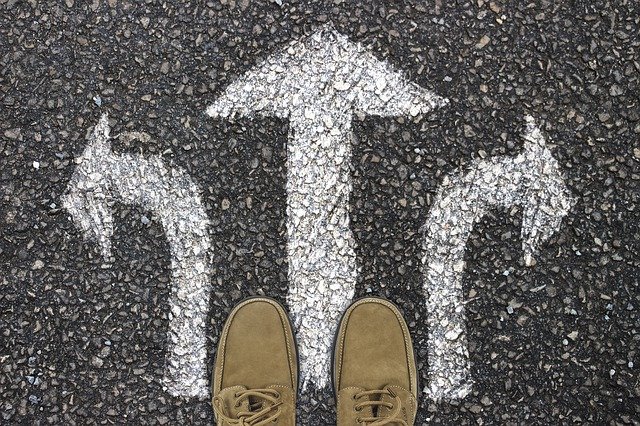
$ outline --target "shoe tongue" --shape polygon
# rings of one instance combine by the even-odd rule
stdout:
[[[367,406],[362,408],[358,413],[357,411],[357,416],[363,418],[372,417],[374,416],[373,407],[371,406]],[[346,397],[351,398],[360,392],[365,391],[365,388],[351,388],[346,395]],[[377,399],[376,395],[368,395],[357,399],[356,404],[368,401]]]
[[[246,412],[250,411],[249,398],[244,398],[240,401],[235,397],[235,393],[247,390],[247,388],[243,386],[235,386],[227,388],[220,391],[219,398],[223,401],[224,405],[224,411],[227,416],[234,419],[238,419],[238,413],[242,412]],[[239,401],[240,405],[236,406]]]

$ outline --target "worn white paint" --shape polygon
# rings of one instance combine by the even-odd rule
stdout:
[[[545,144],[545,139],[531,116],[526,116],[527,123],[523,152],[513,157],[505,156],[476,161],[467,173],[445,177],[439,189],[425,226],[424,255],[424,286],[427,297],[427,307],[429,318],[429,341],[428,345],[429,383],[426,391],[430,397],[437,400],[461,399],[469,393],[472,385],[466,336],[464,300],[462,289],[465,247],[475,224],[491,209],[519,207],[524,211],[521,233],[525,261],[527,265],[534,265],[533,256],[538,246],[559,229],[563,217],[568,213],[573,201],[565,184],[558,164]]]
[[[207,352],[205,330],[210,293],[210,265],[208,254],[210,243],[208,229],[209,223],[200,196],[200,191],[188,175],[181,169],[165,167],[160,156],[147,156],[126,154],[118,155],[111,151],[108,120],[104,114],[94,129],[90,140],[81,157],[77,159],[77,165],[63,201],[64,207],[69,211],[78,227],[90,238],[99,244],[102,254],[107,259],[111,259],[111,238],[113,234],[113,219],[110,205],[115,201],[141,206],[153,212],[159,219],[164,229],[170,247],[172,283],[169,302],[170,306],[168,344],[164,382],[168,391],[174,396],[193,397],[205,397],[209,394],[207,372]]]
[[[225,93],[208,108],[207,113],[213,117],[251,116],[256,115],[288,118],[290,127],[287,151],[287,226],[290,293],[288,301],[298,333],[303,388],[311,381],[321,388],[328,381],[331,344],[340,315],[353,297],[357,273],[353,236],[349,224],[349,199],[352,188],[350,173],[352,133],[351,121],[354,111],[364,114],[383,116],[416,116],[443,104],[445,100],[409,81],[386,62],[379,60],[359,44],[353,43],[327,26],[314,34],[291,43],[279,53],[270,57],[226,88]]]

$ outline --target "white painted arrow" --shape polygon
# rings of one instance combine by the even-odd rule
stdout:
[[[475,224],[492,209],[520,206],[523,210],[521,234],[526,265],[534,265],[533,256],[538,246],[559,229],[562,219],[572,207],[573,200],[565,184],[558,164],[545,144],[545,139],[531,116],[527,116],[524,151],[515,157],[503,156],[475,162],[468,173],[445,177],[432,206],[425,226],[424,259],[424,286],[427,297],[427,309],[429,317],[429,382],[427,393],[436,400],[461,399],[469,393],[472,385],[466,336],[466,320],[462,290],[465,247]]]
[[[352,187],[350,174],[352,133],[351,124],[353,111],[380,116],[418,115],[444,104],[445,100],[407,80],[402,74],[332,29],[326,27],[308,37],[293,42],[280,53],[274,55],[230,85],[206,112],[213,117],[232,117],[236,115],[274,116],[289,119],[290,127],[287,155],[287,222],[289,277],[290,288],[288,300],[298,332],[303,388],[311,381],[319,387],[326,385],[329,374],[330,347],[339,317],[353,296],[357,272],[353,238],[349,225],[349,198]]]
[[[115,200],[144,207],[159,217],[168,240],[171,254],[172,285],[169,303],[170,307],[167,359],[164,381],[168,391],[174,396],[195,397],[206,397],[209,393],[206,374],[207,353],[205,332],[210,292],[210,267],[208,255],[210,244],[208,230],[209,222],[196,185],[185,172],[178,168],[166,168],[159,156],[117,155],[110,150],[108,116],[103,115],[93,132],[90,140],[81,157],[77,159],[77,165],[63,200],[64,207],[69,211],[78,227],[91,239],[99,243],[103,256],[108,260],[111,256],[111,238],[113,234],[113,221],[110,206]]]

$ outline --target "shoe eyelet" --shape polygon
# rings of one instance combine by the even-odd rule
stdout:
[[[352,396],[352,398],[354,401],[358,399],[357,398],[355,394]]]
[[[280,393],[276,391],[274,396],[275,396],[276,399],[278,399],[282,396],[281,395]]]
[[[238,398],[239,397],[239,393],[235,392],[237,393],[234,393],[234,398]]]
[[[361,406],[357,406],[356,408],[355,406],[355,410],[359,412],[363,409],[362,408]]]
[[[357,424],[358,423],[362,423],[362,419],[359,417],[357,418],[356,419]]]

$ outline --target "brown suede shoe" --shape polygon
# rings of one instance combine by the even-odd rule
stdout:
[[[368,297],[356,301],[346,310],[340,323],[335,342],[333,369],[333,381],[337,404],[337,426],[368,425],[414,425],[417,409],[417,374],[413,348],[408,328],[398,308],[390,302],[383,299]]]
[[[253,426],[270,425],[295,426],[295,410],[298,378],[296,345],[288,317],[282,306],[272,298],[258,297],[245,300],[234,308],[226,322],[219,342],[213,376],[212,403],[218,426],[240,425]]]

